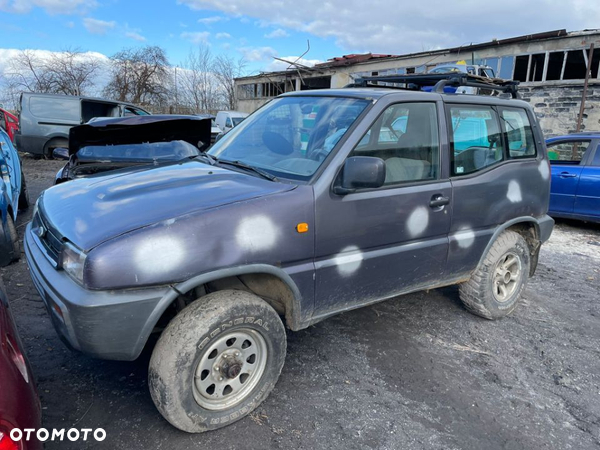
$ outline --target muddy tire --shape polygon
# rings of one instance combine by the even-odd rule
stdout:
[[[21,190],[18,202],[18,209],[21,210],[25,210],[29,208],[30,204],[30,202],[28,190],[25,177],[23,173],[21,173]]]
[[[501,318],[511,313],[516,307],[529,276],[530,262],[530,254],[527,243],[521,235],[512,231],[505,231],[496,239],[483,260],[467,282],[461,284],[459,288],[460,298],[467,309],[474,314],[491,320]]]
[[[275,310],[260,298],[247,292],[228,290],[209,294],[190,304],[171,321],[162,334],[153,352],[149,367],[149,387],[152,398],[157,408],[167,421],[181,430],[192,433],[197,433],[220,428],[241,419],[252,411],[269,395],[280,375],[286,355],[286,333],[282,322]]]
[[[21,255],[21,250],[19,238],[17,230],[14,223],[13,219],[10,214],[7,217],[7,224],[5,232],[6,236],[5,237],[7,243],[9,258],[8,258],[10,262],[14,262],[19,260]]]

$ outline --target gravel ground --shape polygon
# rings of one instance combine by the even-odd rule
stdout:
[[[108,437],[103,443],[48,443],[45,448],[189,449],[292,448],[315,449],[343,448],[412,449],[600,449],[600,226],[573,222],[559,222],[549,243],[543,247],[537,274],[529,283],[520,306],[510,317],[493,323],[470,315],[460,304],[456,287],[409,295],[335,317],[299,332],[288,332],[288,356],[279,382],[270,397],[250,416],[226,428],[201,435],[191,435],[178,431],[163,420],[152,403],[147,386],[148,350],[134,363],[99,361],[67,350],[58,338],[30,278],[25,259],[0,271],[5,281],[15,317],[35,373],[43,407],[45,428],[105,428]],[[50,185],[61,163],[24,158],[24,168],[33,200]],[[21,235],[30,213],[21,215],[18,224]]]

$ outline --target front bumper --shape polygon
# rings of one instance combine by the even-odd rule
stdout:
[[[160,307],[173,293],[173,289],[168,286],[144,289],[131,289],[108,291],[94,291],[85,289],[72,280],[65,272],[54,268],[41,250],[36,236],[31,233],[31,223],[25,231],[24,246],[32,280],[46,306],[57,333],[70,347],[95,357],[114,360],[134,360],[139,356],[160,314]]]

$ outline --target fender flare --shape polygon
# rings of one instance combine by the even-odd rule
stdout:
[[[297,286],[290,276],[282,269],[277,267],[265,264],[249,264],[251,265],[237,266],[220,269],[198,275],[177,284],[171,284],[169,289],[156,306],[146,322],[143,328],[139,341],[136,345],[135,352],[136,359],[142,351],[152,331],[168,307],[176,300],[178,296],[184,294],[201,285],[224,278],[242,275],[263,273],[272,275],[280,279],[290,290],[292,294],[292,299],[291,310],[289,314],[291,321],[288,325],[291,329],[299,329],[301,322],[301,304],[302,298],[299,290]]]
[[[502,232],[514,225],[525,223],[528,224],[533,224],[535,229],[538,240],[542,243],[546,241],[549,237],[554,223],[553,219],[546,215],[541,220],[530,216],[522,216],[510,220],[497,227],[489,241],[478,262],[478,267],[485,258],[489,250]]]

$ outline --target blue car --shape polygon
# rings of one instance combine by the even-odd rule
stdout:
[[[6,265],[19,259],[21,254],[18,234],[15,226],[18,210],[25,210],[29,205],[29,199],[26,185],[22,170],[21,162],[18,154],[6,132],[0,128],[0,250],[0,266]]]
[[[583,132],[574,134],[550,138],[546,140],[551,168],[551,193],[549,214],[554,217],[569,218],[600,223],[600,148],[600,132]]]

